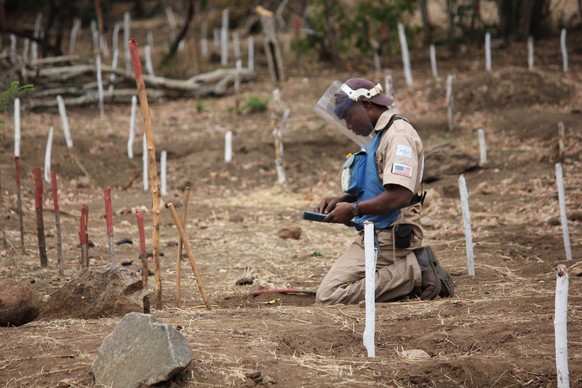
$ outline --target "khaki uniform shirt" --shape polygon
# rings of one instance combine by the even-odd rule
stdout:
[[[395,120],[392,125],[383,132],[376,154],[377,168],[378,174],[384,185],[395,184],[406,188],[415,194],[420,192],[424,165],[424,154],[422,141],[413,126],[404,120]],[[423,237],[422,229],[420,225],[420,204],[401,209],[400,217],[393,224],[412,224],[414,235],[419,238]],[[375,127],[374,131],[380,131],[387,125],[393,114],[386,110],[380,117]]]

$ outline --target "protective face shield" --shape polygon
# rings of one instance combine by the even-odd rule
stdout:
[[[357,101],[362,97],[368,99],[382,92],[382,88],[379,84],[371,89],[361,88],[354,90],[347,85],[335,80],[327,89],[314,108],[316,113],[357,144],[362,148],[366,149],[370,143],[374,128],[361,101]]]

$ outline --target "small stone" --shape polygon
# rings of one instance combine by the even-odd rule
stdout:
[[[403,358],[410,359],[430,359],[430,355],[425,351],[420,349],[413,349],[409,350],[403,350],[397,353]]]
[[[298,240],[301,237],[302,231],[299,227],[285,227],[287,228],[283,228],[278,231],[278,237],[282,239],[294,239]]]

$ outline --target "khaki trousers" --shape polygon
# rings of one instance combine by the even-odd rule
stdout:
[[[404,249],[393,249],[393,243],[392,228],[385,230],[379,230],[375,231],[379,243],[380,251],[376,265],[376,285],[375,294],[377,302],[387,302],[410,294],[415,287],[420,288],[422,279],[420,268],[412,250],[420,247],[423,240],[413,235],[411,247]],[[325,304],[352,304],[365,300],[365,263],[364,234],[363,230],[346,252],[336,261],[324,278],[318,289],[315,302]]]

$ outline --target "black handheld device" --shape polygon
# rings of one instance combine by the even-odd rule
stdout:
[[[306,220],[313,221],[321,222],[325,222],[324,220],[326,216],[326,214],[313,212],[309,211],[304,211],[303,216],[302,218]]]

